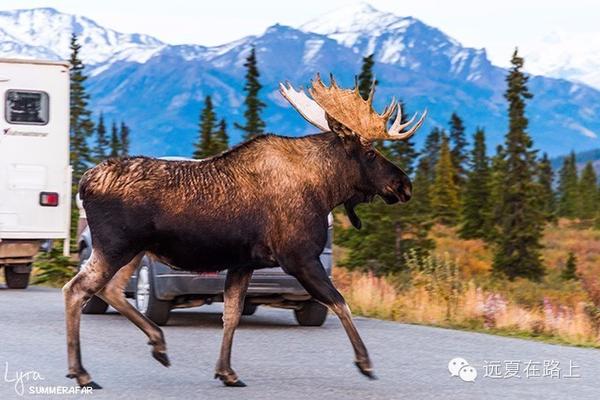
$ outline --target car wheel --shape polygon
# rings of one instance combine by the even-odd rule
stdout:
[[[301,308],[294,310],[295,317],[298,323],[302,326],[321,326],[325,321],[327,316],[328,310],[325,306],[315,301],[308,301],[302,304]]]
[[[153,267],[144,258],[137,272],[137,278],[135,284],[135,304],[137,309],[143,314],[155,323],[160,326],[166,325],[171,311],[171,302],[158,299],[155,294]]]
[[[26,273],[15,272],[13,268],[8,266],[4,267],[4,271],[6,284],[8,288],[13,289],[23,289],[27,288],[29,281],[31,271],[25,272]]]
[[[256,311],[258,306],[257,304],[253,304],[245,301],[244,306],[242,311],[242,315],[245,316],[249,316],[253,315]]]
[[[93,295],[84,306],[82,309],[82,314],[104,314],[108,308],[108,304],[98,297]],[[84,266],[91,256],[91,249],[85,245],[79,252],[79,262],[78,271]]]

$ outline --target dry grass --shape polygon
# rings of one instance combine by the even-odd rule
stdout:
[[[439,258],[443,253],[447,259],[454,260],[460,269],[460,289],[455,293],[433,290],[427,279],[439,283],[439,278],[411,271],[410,284],[397,284],[397,279],[377,277],[371,274],[363,274],[338,268],[334,269],[334,279],[356,314],[404,322],[468,329],[528,337],[535,337],[554,342],[576,345],[600,347],[600,231],[584,228],[575,222],[561,220],[556,226],[551,226],[546,229],[543,240],[544,247],[543,256],[548,273],[543,282],[535,283],[520,278],[512,282],[491,278],[492,250],[479,240],[459,240],[454,229],[436,225],[430,233],[436,244],[435,254]],[[563,282],[559,276],[569,252],[576,254],[579,281]],[[337,256],[343,256],[343,249],[337,249]]]
[[[373,275],[347,271],[341,268],[336,268],[334,274],[335,282],[346,298],[352,310],[357,314],[402,322],[488,331],[494,333],[521,334],[526,336],[547,338],[558,342],[586,346],[600,347],[598,328],[586,310],[585,302],[573,308],[545,301],[543,306],[529,309],[509,301],[500,293],[485,291],[469,280],[464,289],[456,299],[456,305],[449,305],[448,300],[422,286],[418,287],[414,286],[402,291],[397,289],[385,279]]]
[[[484,274],[490,272],[492,261],[492,254],[485,244],[482,240],[459,240],[455,229],[441,225],[435,225],[431,231],[431,235],[436,245],[435,249],[437,256],[448,254],[451,259],[456,260],[467,277],[469,278],[476,275]]]

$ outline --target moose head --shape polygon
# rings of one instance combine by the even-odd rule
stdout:
[[[303,89],[295,90],[290,83],[280,84],[280,92],[301,115],[310,123],[321,130],[334,132],[342,140],[347,156],[353,163],[359,176],[355,188],[355,194],[344,202],[345,209],[354,227],[360,230],[361,222],[354,209],[357,204],[370,201],[378,194],[388,204],[408,201],[412,194],[412,184],[406,173],[381,154],[372,144],[377,141],[407,140],[420,128],[425,119],[427,112],[423,113],[418,121],[408,131],[402,131],[413,124],[418,114],[415,114],[408,122],[402,123],[402,112],[400,104],[393,100],[380,115],[373,109],[374,85],[366,101],[360,96],[357,82],[352,90],[339,88],[332,74],[330,86],[326,86],[318,74],[308,90],[310,98]],[[397,109],[396,118],[389,129],[387,124]]]

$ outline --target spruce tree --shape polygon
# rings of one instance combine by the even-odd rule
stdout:
[[[416,169],[415,176],[413,182],[413,195],[409,203],[412,207],[413,211],[427,221],[430,221],[432,217],[431,200],[431,190],[433,186],[433,182],[431,178],[435,174],[431,171],[435,168],[429,165],[429,161],[427,157],[422,156],[419,159]]]
[[[528,78],[522,71],[524,62],[515,49],[511,62],[512,66],[507,77],[507,90],[505,94],[508,104],[509,129],[506,138],[506,164],[504,176],[504,192],[500,218],[498,222],[498,243],[494,257],[493,266],[494,271],[505,274],[509,279],[523,277],[533,280],[540,280],[544,273],[540,252],[541,246],[540,242],[543,226],[543,214],[537,207],[538,186],[535,180],[536,164],[535,151],[531,150],[533,143],[527,132],[528,121],[525,114],[526,100],[533,98],[527,87]]]
[[[484,129],[478,128],[474,135],[474,143],[470,159],[470,170],[468,174],[463,197],[462,224],[459,233],[462,238],[469,239],[486,239],[490,233],[491,215],[490,192],[491,188],[490,181],[490,172],[489,161],[486,154],[485,137]]]
[[[195,149],[193,154],[193,158],[198,159],[202,159],[210,156],[214,154],[213,149],[213,133],[215,126],[216,116],[213,109],[212,100],[210,95],[205,97],[204,107],[200,113],[199,128],[199,140],[195,145]]]
[[[84,71],[85,67],[79,56],[81,46],[78,42],[78,37],[74,33],[71,35],[70,46],[71,53],[70,58],[71,69],[70,70],[70,162],[73,169],[72,180],[74,187],[73,193],[76,193],[76,187],[81,177],[92,161],[92,157],[90,151],[87,141],[94,131],[94,125],[91,119],[91,113],[88,108],[89,96],[86,91],[85,86],[85,82],[87,78]]]
[[[225,119],[221,119],[219,123],[216,131],[213,136],[212,146],[213,154],[217,154],[223,152],[229,148],[229,138],[227,132],[227,125]]]
[[[368,55],[370,56],[363,57],[361,70],[358,76],[358,84],[359,92],[362,98],[367,100],[371,91],[378,83],[373,79],[375,79],[373,71],[374,63],[374,54]]]
[[[466,179],[466,165],[468,157],[466,148],[467,142],[465,135],[465,128],[462,120],[456,113],[452,113],[449,123],[449,136],[451,144],[451,154],[452,164],[455,170],[455,178],[460,191]]]
[[[459,207],[458,190],[456,183],[447,136],[442,135],[439,159],[435,167],[435,178],[431,192],[431,204],[433,216],[438,222],[448,225],[452,225],[457,222]]]
[[[105,127],[103,114],[101,113],[99,117],[98,122],[96,126],[96,144],[93,150],[93,158],[95,163],[99,163],[107,158],[109,143],[106,133],[106,127]]]
[[[118,132],[117,126],[115,122],[114,121],[112,122],[111,131],[110,148],[110,152],[109,156],[112,157],[118,157],[121,153],[121,145]]]
[[[427,237],[432,223],[406,208],[420,205],[416,201],[421,192],[415,192],[415,197],[404,207],[391,207],[384,204],[382,200],[378,198],[372,203],[360,205],[358,212],[362,221],[362,227],[360,231],[353,228],[342,228],[337,224],[335,234],[336,242],[348,250],[347,257],[338,261],[340,265],[350,268],[373,272],[378,275],[384,275],[406,271],[406,256],[413,252],[420,256],[426,255],[433,246],[433,241]],[[405,215],[400,215],[403,211]]]
[[[496,148],[496,154],[491,158],[490,179],[490,224],[486,240],[489,243],[497,243],[499,239],[499,235],[497,223],[502,216],[505,190],[504,189],[506,170],[505,150],[500,144]]]
[[[120,138],[120,155],[123,156],[128,156],[129,154],[130,142],[130,130],[128,126],[123,122],[122,123],[121,121],[119,134]]]
[[[598,187],[598,180],[592,162],[588,162],[582,171],[579,183],[579,204],[577,216],[583,220],[590,220],[597,216],[598,209],[598,202],[599,198]]]
[[[564,268],[561,274],[561,278],[564,280],[573,280],[577,279],[576,261],[577,261],[575,256],[573,252],[569,252],[567,260]]]
[[[244,102],[246,109],[244,113],[245,121],[245,125],[234,123],[235,127],[245,132],[244,139],[247,140],[264,133],[266,126],[260,115],[266,104],[259,99],[259,92],[262,87],[259,81],[259,73],[255,51],[255,48],[253,47],[244,65],[246,68],[246,73],[245,77],[246,81],[244,89],[247,95]]]
[[[422,156],[425,160],[428,167],[428,171],[430,174],[429,179],[433,182],[435,175],[435,167],[437,164],[440,152],[441,142],[441,138],[445,133],[437,127],[434,127],[426,137],[423,148],[421,152]]]
[[[559,184],[558,189],[559,197],[558,212],[559,216],[569,218],[576,218],[579,205],[579,192],[578,177],[575,152],[571,152],[569,156],[564,159],[562,168],[559,173]]]
[[[551,163],[546,153],[544,153],[543,156],[538,165],[537,178],[540,190],[539,197],[540,208],[542,211],[546,220],[551,222],[556,220],[556,200],[553,188],[553,179],[554,177]]]

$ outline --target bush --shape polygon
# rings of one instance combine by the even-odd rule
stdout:
[[[419,256],[416,252],[411,250],[406,257],[406,264],[411,273],[412,285],[424,287],[432,296],[441,298],[446,304],[446,319],[451,320],[458,306],[458,300],[463,291],[463,287],[459,265],[446,253],[442,259],[430,255],[423,257]]]
[[[53,248],[48,252],[44,252],[39,254],[33,264],[36,271],[35,277],[33,282],[36,284],[47,284],[51,286],[62,286],[72,278],[76,273],[76,263],[62,254],[62,248],[59,246]]]

